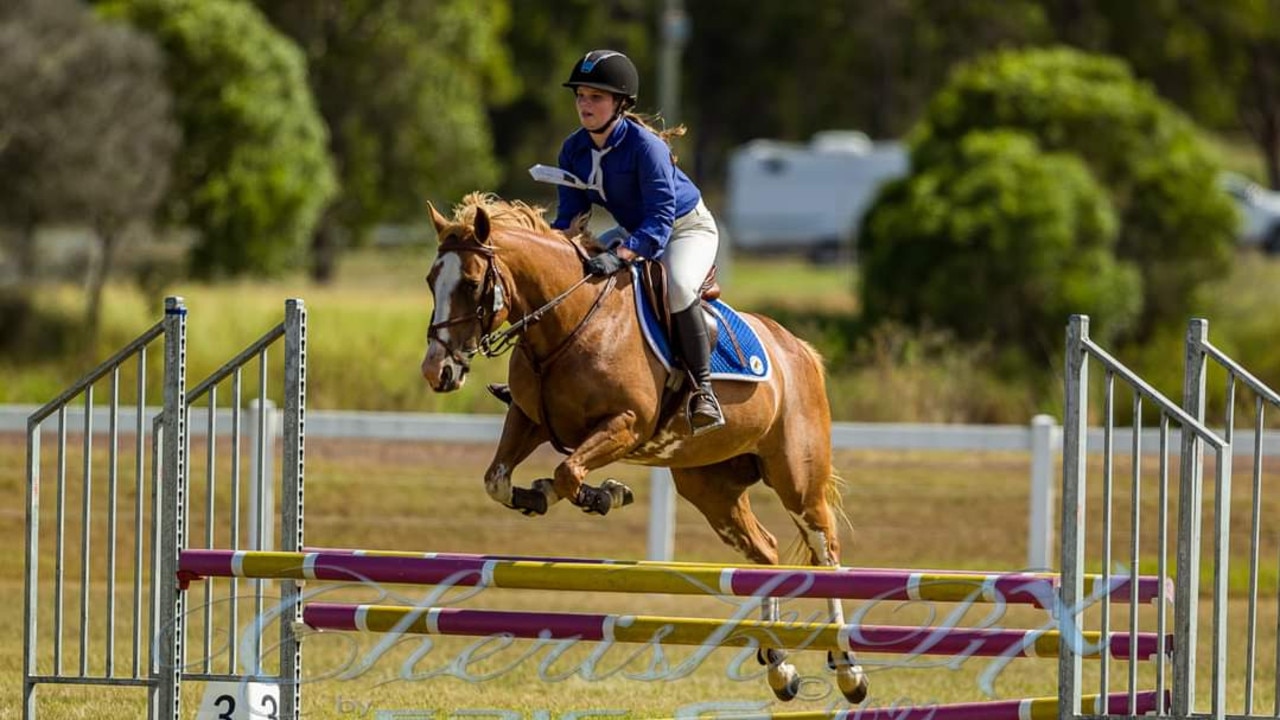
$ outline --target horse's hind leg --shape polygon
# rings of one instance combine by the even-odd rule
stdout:
[[[811,565],[835,566],[840,564],[838,532],[830,502],[839,496],[834,490],[829,443],[824,435],[813,439],[810,447],[788,447],[761,460],[764,481],[773,488],[797,526],[808,550]],[[851,703],[861,703],[868,694],[869,684],[865,673],[852,652],[831,652],[828,657],[829,664],[836,672],[839,689]],[[846,623],[840,599],[829,599],[828,603],[830,622],[842,625]]]
[[[720,464],[699,468],[671,469],[677,491],[701,512],[722,541],[754,563],[773,565],[778,563],[777,540],[759,522],[750,505],[747,488],[759,478],[759,469],[753,457],[740,456]],[[794,666],[787,661],[785,651],[763,647],[760,651],[760,659],[768,667],[768,684],[778,698],[785,701],[793,699],[799,691],[800,677]],[[776,598],[761,598],[761,618],[766,621],[778,621],[778,602]]]

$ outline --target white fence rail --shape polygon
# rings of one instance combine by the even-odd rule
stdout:
[[[832,428],[833,448],[841,450],[908,450],[978,452],[1027,452],[1031,455],[1028,469],[1029,485],[1027,568],[1048,569],[1056,564],[1054,513],[1062,437],[1061,428],[1051,416],[1037,415],[1027,426],[876,423],[835,423]],[[310,438],[334,438],[391,441],[418,441],[492,443],[500,437],[503,416],[308,410],[306,434]],[[648,558],[667,561],[674,556],[675,494],[668,471],[655,468],[651,473],[650,514],[648,532]],[[28,416],[38,408],[34,405],[0,406],[0,432],[26,432]],[[204,434],[208,425],[203,408],[192,408],[188,418],[189,432],[196,437]],[[1253,455],[1253,435],[1241,432],[1233,445],[1234,455]],[[1280,456],[1280,432],[1266,432],[1263,438],[1265,456]],[[1091,429],[1087,445],[1091,454],[1103,451],[1102,429]],[[83,426],[83,409],[68,408],[67,425],[72,432]],[[1154,428],[1143,432],[1142,447],[1158,449],[1158,431]],[[132,409],[121,408],[118,425],[122,429],[135,427]],[[107,428],[108,409],[94,409],[93,428]],[[215,421],[219,434],[229,429],[229,410],[220,410]],[[278,416],[269,425],[278,435],[280,424]],[[1180,447],[1174,430],[1170,445]],[[148,409],[149,420],[159,409]]]

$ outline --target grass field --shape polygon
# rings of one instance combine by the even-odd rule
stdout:
[[[360,717],[356,710],[435,709],[438,718],[481,708],[556,717],[575,711],[595,711],[589,716],[668,717],[709,702],[776,710],[822,709],[840,703],[818,653],[798,654],[807,699],[783,706],[773,701],[752,656],[741,651],[617,646],[604,651],[584,645],[555,651],[521,640],[509,647],[462,638],[405,639],[383,649],[375,636],[327,633],[306,639],[306,718]],[[307,542],[324,546],[632,558],[643,557],[646,535],[647,470],[622,465],[612,474],[635,487],[641,504],[599,518],[559,505],[545,518],[525,518],[490,502],[479,480],[491,449],[485,446],[312,440],[307,449]],[[836,462],[849,483],[843,502],[853,526],[845,530],[845,562],[866,566],[1012,570],[1023,566],[1025,550],[1028,458],[1023,454],[843,452]],[[872,674],[873,704],[947,702],[1055,694],[1057,665],[1053,659],[967,659],[862,655]],[[737,607],[733,602],[709,598],[489,590],[464,602],[469,607],[683,616],[728,617]],[[15,717],[21,690],[21,514],[16,501],[6,513],[14,520],[0,526],[0,542],[11,551],[0,559],[0,627],[6,640],[0,643],[0,717]],[[849,603],[845,608],[861,621],[885,624],[984,625],[1013,628],[1043,628],[1049,618],[1036,609],[887,602]],[[41,688],[43,718],[139,717],[141,692]],[[677,557],[682,560],[737,562],[690,506],[678,506]],[[105,640],[104,527],[96,523],[91,571],[89,668],[101,669]],[[1273,699],[1276,575],[1268,568],[1259,625],[1259,708],[1269,708]],[[23,445],[19,437],[0,437],[0,486],[14,499],[22,496]],[[757,513],[785,545],[795,534],[772,492],[757,486],[751,493]],[[79,597],[74,580],[65,593],[67,669],[78,663]],[[79,494],[68,494],[67,569],[74,579],[80,571]],[[218,632],[207,650],[198,619],[188,631],[189,660],[212,655],[215,669],[226,666],[226,656]],[[1241,600],[1231,610],[1234,703],[1243,695],[1239,661],[1245,643]],[[132,551],[132,500],[128,491],[122,498],[118,550],[122,563]],[[552,452],[538,452],[518,473],[521,480],[548,474],[556,461]],[[807,620],[823,609],[816,601],[790,601],[783,612]],[[132,641],[118,628],[116,662],[128,664]],[[1112,690],[1125,688],[1127,664],[1112,662]],[[192,446],[193,478],[201,477],[205,449],[198,441]],[[1269,524],[1261,556],[1274,559],[1280,546]],[[390,591],[408,602],[426,595],[424,588],[398,587]],[[195,511],[190,531],[197,544],[204,538],[204,515]],[[74,437],[66,460],[74,478],[81,460]],[[1264,518],[1280,517],[1280,501],[1269,499],[1263,508]],[[129,587],[118,587],[120,613],[132,607]],[[1264,481],[1280,481],[1280,466],[1267,462]],[[199,702],[200,683],[189,683],[188,710]],[[378,600],[367,589],[344,593],[347,599]],[[1124,627],[1127,607],[1116,606],[1112,627]],[[47,570],[52,562],[53,539],[41,542]],[[98,450],[94,477],[105,478],[104,453]],[[1141,626],[1151,630],[1155,612],[1144,607]],[[1154,547],[1153,525],[1145,525],[1143,547]],[[1127,515],[1117,511],[1116,533],[1127,532]],[[1139,673],[1143,688],[1154,684],[1149,666]],[[189,601],[197,610],[204,600],[198,584]],[[122,447],[121,468],[133,467],[129,449]],[[216,544],[225,544],[226,527],[218,520]],[[52,502],[43,507],[46,527],[54,520]],[[1247,518],[1247,496],[1232,513]],[[1127,491],[1118,491],[1117,508],[1126,507]],[[122,488],[132,487],[129,471],[122,471]],[[1150,512],[1154,493],[1146,493],[1143,507]],[[198,499],[203,493],[196,480],[189,492]],[[46,670],[52,662],[47,650],[40,661]]]
[[[327,634],[307,639],[307,718],[373,717],[360,711],[408,708],[441,712],[493,708],[546,717],[578,711],[646,717],[691,714],[698,703],[717,702],[777,710],[822,709],[838,701],[817,652],[798,655],[808,700],[775,706],[753,659],[732,648],[702,654],[663,648],[663,657],[619,647],[593,658],[590,647],[573,647],[560,654],[525,643],[503,649],[460,639],[402,641],[384,652],[373,637]],[[492,449],[486,446],[311,441],[307,453],[307,539],[311,544],[395,549],[639,558],[646,549],[647,470],[619,466],[614,474],[636,488],[640,504],[599,519],[560,505],[546,518],[524,518],[489,501],[479,480]],[[492,412],[497,408],[480,388],[505,374],[504,361],[479,362],[463,393],[441,396],[427,392],[417,373],[430,299],[421,278],[429,260],[420,249],[355,254],[334,287],[316,287],[301,279],[212,285],[177,282],[168,291],[185,296],[190,307],[189,378],[198,380],[280,318],[284,297],[303,296],[309,309],[308,406],[315,408]],[[1047,399],[1000,382],[982,355],[925,335],[889,334],[852,345],[853,271],[849,266],[812,267],[789,261],[736,263],[726,278],[726,297],[737,307],[774,313],[825,352],[831,362],[831,393],[836,419],[1025,422],[1032,412],[1061,402],[1056,383]],[[844,538],[846,563],[870,566],[1016,570],[1025,558],[1028,458],[1023,454],[845,452],[836,467],[849,482],[843,505],[853,524]],[[1057,667],[1052,659],[1011,661],[869,657],[874,704],[945,702],[1055,694]],[[0,403],[46,401],[96,359],[130,339],[159,316],[159,300],[120,284],[109,289],[103,337],[97,347],[77,350],[60,339],[42,339],[43,363],[1,364]],[[1243,254],[1232,279],[1213,296],[1211,338],[1274,385],[1280,373],[1274,306],[1280,263]],[[8,609],[0,614],[0,718],[18,717],[21,691],[24,446],[21,437],[0,436],[0,486],[12,499],[0,530],[0,602]],[[468,601],[477,607],[725,617],[734,609],[718,599],[491,591]],[[1263,505],[1262,604],[1259,628],[1258,709],[1274,703],[1277,570],[1279,501],[1269,497]],[[921,604],[846,604],[879,623],[947,622],[1034,628],[1047,622],[1043,612],[1026,609],[991,616],[986,609]],[[45,718],[139,717],[142,707],[138,691],[46,689],[40,690]],[[1181,386],[1181,327],[1143,347],[1128,349],[1125,359],[1173,396]],[[678,560],[738,561],[688,505],[680,504],[677,535]],[[1247,556],[1233,554],[1230,693],[1236,704],[1244,693],[1239,661],[1246,645],[1242,611]],[[105,636],[103,556],[90,557],[90,667],[100,667]],[[790,521],[766,487],[751,491],[756,510],[784,544],[794,536]],[[56,316],[73,316],[81,299],[73,288],[42,294],[40,306]],[[540,451],[516,474],[520,482],[549,474],[556,458]],[[79,521],[68,519],[66,560],[73,575],[81,570]],[[1248,516],[1247,467],[1237,467],[1236,527]],[[65,638],[78,637],[80,604],[78,593],[67,591]],[[119,553],[132,548],[132,503],[121,501]],[[804,619],[821,609],[817,603],[791,602],[784,609]],[[1123,689],[1128,666],[1115,662],[1111,689]],[[1280,467],[1272,459],[1263,465],[1265,485],[1274,486]],[[1143,521],[1144,559],[1155,542],[1152,523]],[[53,541],[46,536],[40,545],[45,564],[54,562]],[[105,451],[95,456],[94,477],[105,478]],[[74,478],[81,462],[74,445],[66,462]],[[104,527],[93,526],[94,547],[106,547]],[[186,704],[191,716],[201,688],[193,683]],[[191,454],[197,473],[205,451],[196,443]],[[131,449],[122,447],[120,468],[132,468]],[[1115,533],[1126,532],[1128,517],[1117,512]],[[209,652],[225,664],[216,634]],[[132,648],[120,639],[116,656],[126,659]],[[117,588],[120,608],[131,602],[127,589]],[[45,527],[52,521],[53,502],[44,501]],[[1154,613],[1145,607],[1141,625],[1149,629]],[[81,497],[66,498],[76,519]],[[1152,685],[1150,668],[1142,668],[1142,686]],[[1144,506],[1149,512],[1155,492],[1144,490]],[[1144,458],[1143,470],[1150,478],[1156,462]],[[80,660],[74,652],[62,660],[68,669]],[[198,632],[191,652],[206,652]]]

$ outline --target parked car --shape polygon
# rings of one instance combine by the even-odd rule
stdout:
[[[1241,175],[1227,172],[1220,177],[1221,186],[1233,200],[1238,208],[1241,221],[1239,235],[1240,244],[1260,248],[1269,254],[1280,254],[1280,192],[1274,192]]]

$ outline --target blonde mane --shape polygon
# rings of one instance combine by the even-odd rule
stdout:
[[[461,202],[454,207],[453,222],[473,228],[476,208],[483,208],[488,215],[492,224],[496,226],[527,229],[545,233],[553,231],[543,215],[544,209],[539,206],[532,206],[520,201],[507,201],[492,193],[475,191],[464,196]]]
[[[528,204],[518,200],[512,201],[504,200],[492,192],[474,191],[464,196],[454,208],[452,222],[464,227],[473,229],[475,215],[478,208],[483,208],[488,215],[492,224],[499,227],[531,230],[545,235],[556,232],[547,221],[544,216],[545,209],[540,206]],[[585,220],[569,230],[572,234],[571,239],[590,253],[598,252],[601,248],[592,234],[587,228]]]

